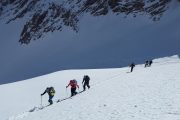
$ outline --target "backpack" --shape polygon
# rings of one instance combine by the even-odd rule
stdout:
[[[74,79],[69,81],[71,82],[69,83],[73,84],[77,84],[77,81]]]
[[[55,95],[55,91],[53,87],[50,87],[49,94],[50,92],[50,95],[54,96]]]
[[[85,74],[84,79],[86,82],[90,80],[89,76],[87,74],[86,76]]]
[[[77,81],[75,79],[73,80],[76,85],[77,83]]]
[[[71,87],[74,87],[72,88],[76,87],[77,83],[78,82],[74,79],[69,81],[71,82],[70,83]]]

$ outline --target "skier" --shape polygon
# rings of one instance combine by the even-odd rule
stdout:
[[[42,96],[46,93],[48,93],[49,97],[49,98],[48,102],[50,103],[51,106],[53,103],[52,98],[54,97],[55,93],[55,91],[53,87],[47,87],[46,90],[40,95]]]
[[[79,85],[78,85],[76,80],[74,78],[72,81],[71,79],[69,83],[66,87],[66,88],[70,86],[71,86],[71,97],[77,94],[76,89],[77,86],[79,90]]]
[[[151,59],[149,62],[149,68],[153,62]]]
[[[90,88],[89,83],[90,77],[88,75],[84,75],[83,82],[82,80],[83,87],[83,91],[87,90],[86,89],[86,85],[88,88],[89,89]],[[84,84],[83,85],[83,83],[84,83]]]
[[[132,73],[134,66],[135,68],[135,64],[133,63],[128,67],[131,67],[131,71]]]
[[[145,61],[145,67],[149,66],[149,61],[147,61],[149,60]]]

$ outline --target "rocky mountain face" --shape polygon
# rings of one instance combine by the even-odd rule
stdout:
[[[0,7],[0,20],[6,18],[7,18],[6,24],[21,19],[25,18],[26,22],[23,27],[20,35],[19,42],[22,44],[29,44],[31,40],[36,40],[46,35],[46,33],[51,32],[58,30],[61,31],[64,27],[68,27],[72,28],[76,32],[78,32],[80,28],[78,27],[79,23],[80,17],[89,12],[93,16],[100,16],[108,14],[109,12],[113,12],[117,15],[122,14],[126,16],[131,14],[135,17],[138,15],[145,15],[143,14],[149,15],[151,20],[155,21],[159,20],[163,14],[168,8],[168,6],[172,0],[63,0],[25,0],[1,0]]]

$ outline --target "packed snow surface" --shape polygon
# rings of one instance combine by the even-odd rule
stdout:
[[[8,84],[0,85],[1,96],[0,103],[0,120],[180,120],[180,72],[180,60],[177,55],[176,56],[168,57],[154,60],[151,67],[144,68],[144,65],[137,65],[132,73],[129,72],[131,68],[127,67],[114,69],[103,69],[71,70],[61,71],[38,77],[23,81]],[[70,96],[70,88],[66,89],[66,86],[70,79],[76,79],[80,86],[79,92],[82,90],[82,77],[87,74],[91,77],[90,84],[91,88],[73,97],[60,102],[56,103],[57,99],[62,99]],[[53,86],[56,91],[55,97],[53,98],[54,104],[43,109],[39,109],[41,101],[40,94],[49,86]],[[46,93],[42,98],[42,102],[43,106],[48,105],[48,96]]]

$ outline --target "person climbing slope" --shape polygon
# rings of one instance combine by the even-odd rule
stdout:
[[[89,82],[90,81],[90,77],[88,75],[84,75],[83,82],[82,80],[83,88],[84,92],[86,90],[86,86],[87,86],[89,90],[90,87]]]
[[[55,93],[55,91],[53,87],[47,87],[46,90],[40,95],[42,96],[46,93],[48,93],[49,97],[49,98],[48,102],[50,103],[51,106],[53,103],[52,98],[54,97]]]
[[[66,87],[67,89],[70,85],[71,87],[71,97],[77,94],[76,90],[77,86],[79,90],[79,85],[78,85],[76,80],[74,78],[72,81],[71,79],[69,83]]]

